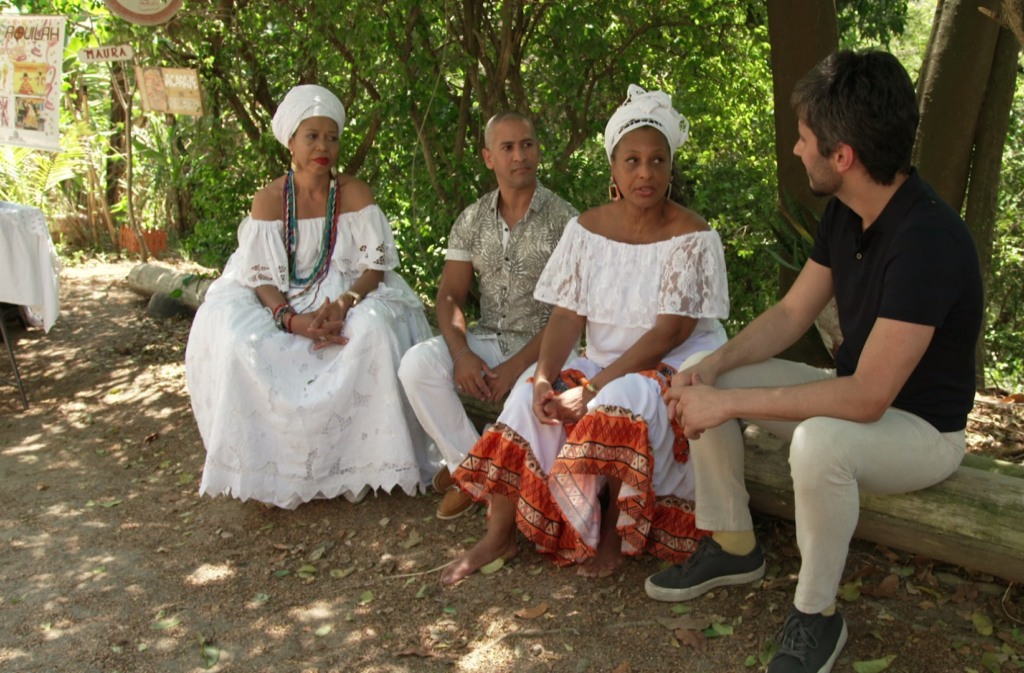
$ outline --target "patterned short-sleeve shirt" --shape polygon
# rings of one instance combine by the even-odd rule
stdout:
[[[569,220],[578,214],[576,209],[539,183],[525,217],[508,231],[498,214],[498,190],[488,193],[463,211],[454,224],[449,236],[446,260],[471,262],[477,276],[480,293],[481,314],[479,322],[470,329],[474,334],[496,334],[501,351],[508,357],[518,351],[544,327],[552,307],[533,298],[536,283]]]

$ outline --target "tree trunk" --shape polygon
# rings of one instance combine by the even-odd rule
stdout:
[[[124,67],[121,62],[113,62],[110,66],[112,98],[112,103],[110,107],[110,126],[115,131],[109,135],[109,148],[106,163],[105,188],[105,199],[108,204],[117,204],[120,198],[125,171],[125,158],[127,151],[124,129],[127,121],[125,117],[125,110],[117,90],[128,90],[128,86]],[[119,244],[117,236],[112,233],[112,243],[116,248]]]
[[[1015,36],[1006,27],[999,30],[993,63],[981,108],[966,204],[965,218],[977,247],[983,280],[987,291],[990,273],[1003,150],[1006,140],[1016,81],[1019,44]],[[984,374],[985,357],[984,338],[984,325],[976,349],[976,378],[978,387],[985,387]]]
[[[797,118],[790,104],[790,97],[797,82],[821,60],[836,49],[838,44],[838,26],[834,3],[820,0],[768,0],[768,18],[774,98],[778,187],[778,206],[783,220],[782,227],[790,227],[790,222],[800,222],[813,235],[817,228],[818,216],[827,200],[812,195],[804,165],[792,152],[797,139]],[[813,326],[798,342],[782,353],[781,357],[821,366],[830,366],[834,363]],[[784,294],[795,280],[796,272],[780,266],[779,291]],[[804,259],[792,260],[801,267]]]
[[[951,207],[962,213],[967,200],[965,218],[977,247],[984,281],[987,287],[991,258],[1002,151],[1006,137],[1016,78],[1018,44],[1012,34],[993,19],[1000,8],[1000,0],[983,0],[979,3],[962,0],[945,0],[937,13],[918,88],[921,117],[914,150],[914,161],[922,175]],[[978,386],[984,386],[984,329],[976,347],[976,378]]]
[[[921,113],[913,159],[923,177],[949,205],[959,212],[962,208],[970,172],[979,114],[992,67],[999,26],[977,10],[979,4],[993,11],[997,5],[996,0],[983,0],[979,3],[967,0],[944,0],[928,49],[929,61],[922,71],[927,76],[919,84],[919,104]]]
[[[201,278],[189,273],[183,273],[155,263],[139,263],[131,269],[126,280],[129,289],[145,298],[160,293],[165,294],[193,310],[198,309],[204,300],[206,292],[214,279],[205,277]]]
[[[802,163],[792,152],[797,139],[797,118],[790,104],[790,97],[797,82],[820,61],[835,50],[838,44],[837,19],[834,3],[817,0],[801,0],[797,2],[782,0],[769,0],[767,4],[774,99],[779,206],[786,211],[791,203],[798,203],[811,213],[820,213],[828,199],[813,196],[810,190],[807,175]],[[810,233],[815,233],[817,223],[814,219]]]

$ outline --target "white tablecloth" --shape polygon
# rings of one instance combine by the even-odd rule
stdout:
[[[59,275],[61,266],[42,212],[36,208],[0,201],[0,302],[24,306],[30,323],[48,332],[59,315]]]

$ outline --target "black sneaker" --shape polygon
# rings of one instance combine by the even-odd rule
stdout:
[[[765,565],[763,550],[758,542],[750,554],[738,555],[727,553],[709,536],[702,539],[698,548],[687,561],[650,576],[645,583],[645,590],[648,596],[654,600],[670,602],[686,601],[697,597],[716,587],[754,582],[764,577]]]
[[[777,637],[779,648],[768,667],[768,673],[828,673],[832,668],[840,652],[847,641],[848,633],[844,619],[838,611],[827,617],[821,614],[806,614],[791,606],[789,614]]]

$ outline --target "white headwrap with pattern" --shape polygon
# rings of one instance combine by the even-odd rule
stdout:
[[[630,84],[625,102],[613,114],[607,123],[604,136],[606,152],[610,163],[614,148],[624,134],[643,126],[650,126],[661,132],[668,141],[671,157],[674,158],[675,151],[688,140],[689,123],[686,118],[673,108],[671,96],[662,91],[647,91],[634,84]]]
[[[289,141],[302,121],[309,118],[320,116],[331,118],[337,123],[340,136],[346,119],[344,106],[336,96],[326,88],[316,85],[299,85],[290,90],[279,105],[272,121],[272,129],[277,140],[287,147]]]

